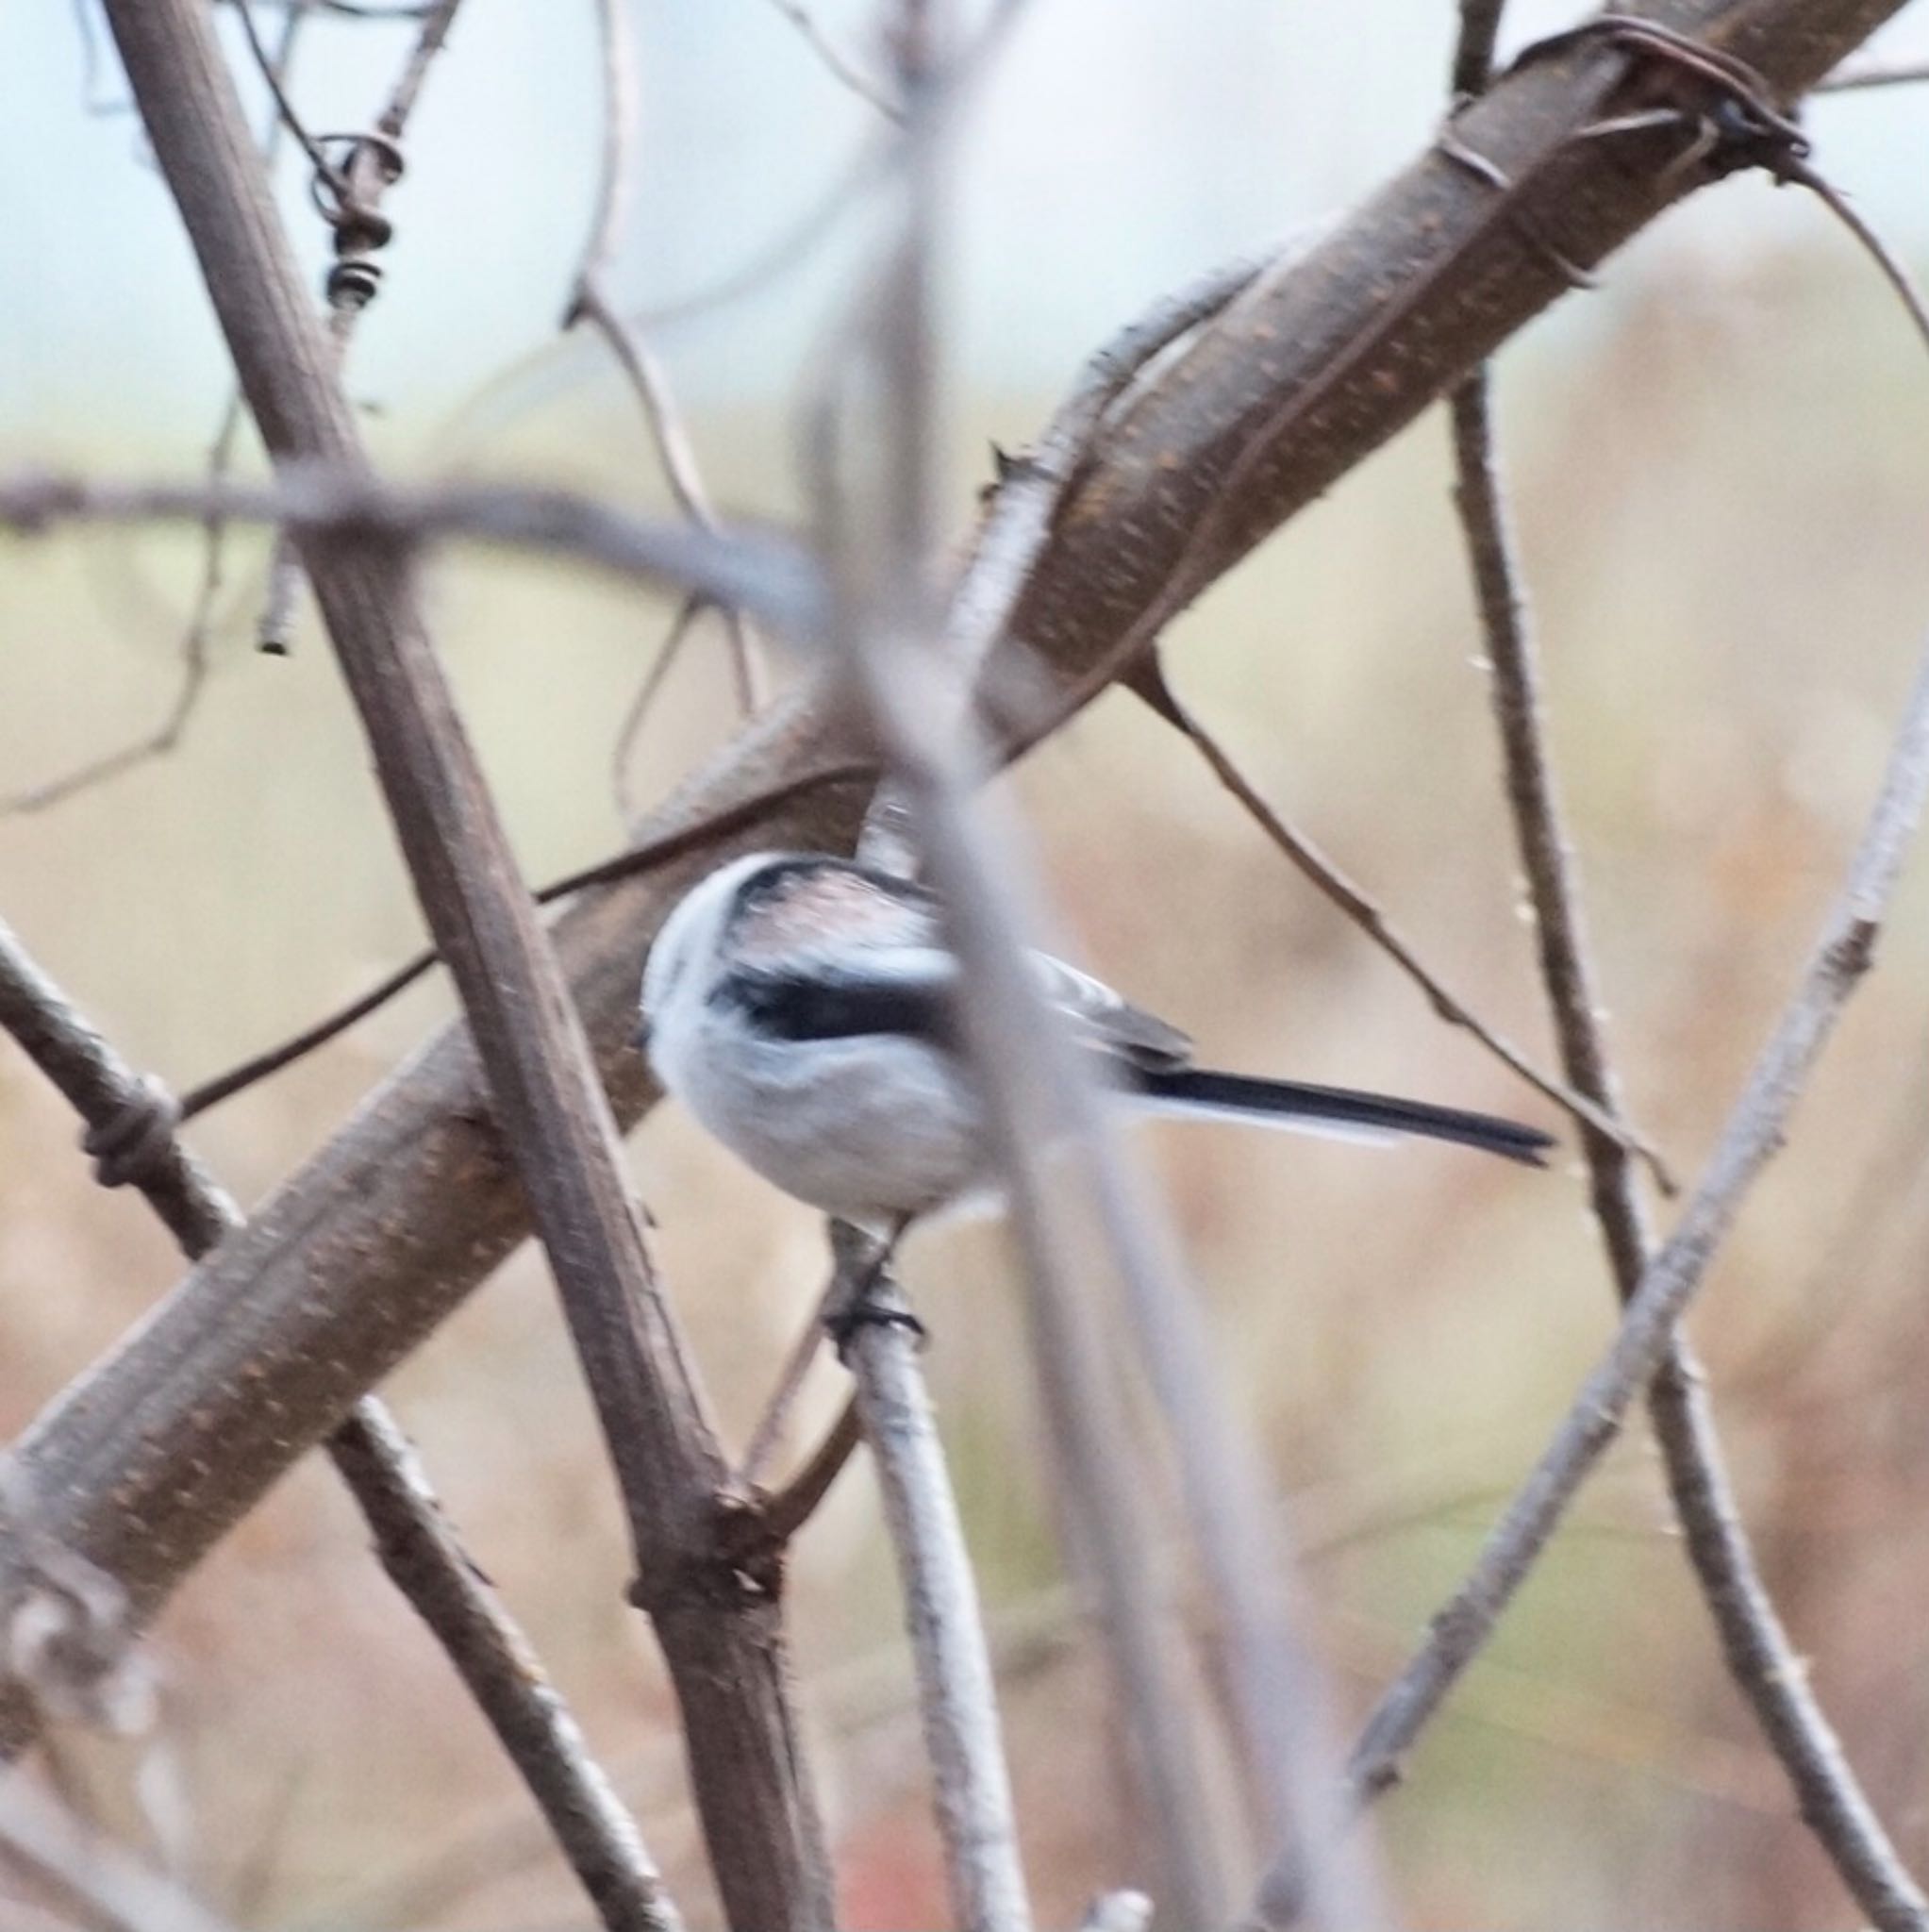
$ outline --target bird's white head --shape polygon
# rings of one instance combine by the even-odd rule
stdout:
[[[673,908],[649,952],[642,980],[640,1005],[643,1034],[646,1038],[679,993],[699,989],[709,979],[736,911],[741,888],[768,868],[785,863],[796,856],[767,851],[750,854],[721,866],[705,876]]]

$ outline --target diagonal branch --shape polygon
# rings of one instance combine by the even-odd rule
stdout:
[[[636,1597],[651,1613],[682,1709],[695,1794],[726,1911],[740,1932],[813,1932],[830,1917],[828,1871],[790,1710],[773,1577],[744,1574],[719,1539],[730,1479],[622,1174],[615,1127],[562,975],[523,883],[425,632],[407,559],[386,546],[304,539],[303,553],[429,927],[449,964],[485,1069],[490,1101],[545,1246],[624,1497],[640,1575]],[[158,160],[175,194],[244,391],[274,459],[322,459],[352,473],[367,465],[323,334],[313,322],[204,9],[193,0],[107,0],[107,13]]]
[[[1645,1160],[1659,1185],[1671,1195],[1674,1180],[1657,1150],[1580,1089],[1544,1074],[1520,1049],[1477,1016],[1422,958],[1384,908],[1314,842],[1276,812],[1216,738],[1170,688],[1156,656],[1146,662],[1136,681],[1140,695],[1192,743],[1215,776],[1269,840],[1327,899],[1346,914],[1420,989],[1441,1022],[1465,1028],[1517,1075],[1578,1120]]]
[[[90,1924],[116,1928],[114,1932],[234,1932],[234,1928],[164,1874],[91,1827],[48,1794],[28,1785],[17,1771],[0,1782],[0,1843],[23,1863],[50,1878],[88,1907]],[[28,1918],[26,1924],[64,1928],[73,1924],[63,1915],[58,1919]],[[7,1900],[10,1923],[18,1907]]]
[[[1731,1674],[1794,1788],[1799,1808],[1850,1891],[1874,1923],[1885,1927],[1929,1925],[1929,1907],[1893,1848],[1845,1757],[1773,1606],[1738,1510],[1701,1366],[1684,1338],[1671,1336],[1661,1354],[1647,1402],[1675,1513]],[[1452,403],[1460,505],[1493,672],[1493,704],[1505,763],[1505,783],[1532,907],[1540,968],[1568,1079],[1611,1115],[1620,1104],[1575,872],[1549,755],[1534,641],[1513,568],[1491,434],[1489,381],[1482,371],[1456,391]],[[1655,1244],[1624,1143],[1588,1124],[1581,1135],[1593,1208],[1617,1291],[1624,1304],[1636,1295]]]
[[[893,763],[897,743],[881,689],[887,659],[940,695],[942,609],[933,587],[941,348],[934,322],[952,120],[940,111],[955,10],[939,0],[888,0],[878,12],[894,47],[893,74],[906,105],[906,129],[888,192],[887,226],[874,262],[865,267],[807,410],[806,476],[819,525],[821,553],[837,599],[832,668]],[[839,1351],[853,1378],[857,1417],[873,1454],[900,1584],[951,1907],[960,1932],[1033,1932],[1009,1771],[976,1580],[914,1339],[906,1323],[867,1318],[905,1311],[888,1266],[908,1216],[881,1241],[844,1223],[830,1224],[836,1276],[829,1324],[856,1323]]]
[[[459,1543],[406,1437],[379,1399],[365,1395],[325,1446],[372,1529],[384,1566],[435,1636],[528,1786],[609,1932],[677,1932],[680,1923],[640,1839],[524,1634]],[[88,1124],[90,1151],[98,1150],[103,1185],[135,1184],[191,1260],[209,1251],[241,1226],[241,1212],[174,1136],[166,1093],[138,1077],[26,955],[0,922],[0,1024]]]
[[[1377,1705],[1355,1751],[1351,1772],[1357,1790],[1371,1796],[1397,1780],[1400,1759],[1484,1644],[1586,1477],[1618,1434],[1630,1406],[1666,1364],[1677,1323],[1709,1269],[1754,1180],[1784,1141],[1790,1115],[1847,1000],[1869,967],[1883,917],[1929,788],[1929,646],[1925,646],[1875,804],[1800,982],[1759,1055],[1699,1182],[1670,1239],[1643,1265],[1611,1351],[1584,1385],[1538,1461],[1485,1543],[1467,1580],[1435,1618],[1429,1641]],[[1921,1932],[1929,1920],[1913,1882],[1891,1861],[1872,1820],[1855,1811],[1858,1794],[1825,1724],[1809,1725],[1804,1747],[1822,1750],[1816,1793],[1841,1809],[1840,1829],[1856,1835],[1856,1893],[1884,1932]],[[1776,1740],[1786,1757],[1790,1737]]]
[[[1800,1809],[1853,1896],[1877,1924],[1921,1926],[1929,1909],[1860,1788],[1780,1622],[1739,1513],[1701,1366],[1681,1336],[1669,1339],[1647,1401],[1677,1519],[1732,1675],[1792,1784]],[[1540,969],[1567,1078],[1612,1118],[1621,1106],[1576,874],[1552,762],[1535,643],[1509,529],[1492,426],[1491,376],[1484,365],[1455,391],[1451,404],[1458,505],[1486,638],[1506,791],[1531,904]],[[1582,1135],[1592,1205],[1616,1290],[1624,1305],[1634,1297],[1655,1245],[1624,1138],[1588,1122]],[[1488,84],[1501,6],[1493,0],[1464,0],[1452,85],[1475,92]]]

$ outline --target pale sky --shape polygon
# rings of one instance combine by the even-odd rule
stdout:
[[[1349,8],[1281,0],[1031,0],[965,141],[953,256],[953,352],[959,379],[992,388],[1055,387],[1090,345],[1164,287],[1345,208],[1414,152],[1438,114],[1451,0],[1389,0]],[[0,156],[8,215],[0,235],[0,456],[47,459],[123,446],[158,458],[177,441],[190,461],[223,394],[223,365],[175,216],[126,113],[88,111],[79,1],[27,0],[0,11],[0,72],[8,76]],[[505,366],[550,343],[589,210],[599,122],[590,1],[468,0],[409,138],[410,177],[391,203],[399,226],[385,292],[356,350],[357,394],[427,424]],[[638,305],[671,301],[731,273],[826,194],[876,123],[873,113],[828,75],[771,0],[634,0],[640,119],[619,286]],[[784,395],[833,314],[840,255],[833,242],[814,267],[657,342],[699,407]],[[1929,253],[1929,87],[1849,96],[1811,109],[1821,162],[1913,258]],[[1726,188],[1610,267],[1605,303],[1620,280],[1733,251],[1843,247],[1798,195]],[[292,89],[313,128],[349,128],[372,117],[412,30],[318,20],[308,28]],[[856,59],[868,58],[869,4],[822,0],[816,15]],[[320,263],[322,242],[292,161],[284,165],[285,201],[306,260]],[[1516,0],[1507,45],[1576,17],[1560,0]],[[1929,9],[1913,8],[1876,44],[1894,56],[1929,57]],[[124,98],[110,46],[95,20],[100,97]]]

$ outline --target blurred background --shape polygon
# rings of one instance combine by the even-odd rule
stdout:
[[[1502,425],[1591,918],[1633,1115],[1690,1175],[1721,1122],[1839,877],[1929,617],[1929,371],[1895,302],[1813,201],[1747,181],[1700,196],[1608,264],[1600,291],[1563,304],[1501,364]],[[1570,1163],[1534,1176],[1452,1149],[1392,1153],[1196,1126],[1149,1141],[1222,1347],[1227,1397],[1260,1433],[1305,1549],[1320,1641],[1349,1712],[1362,1712],[1415,1641],[1611,1331],[1612,1307]],[[1391,0],[1341,23],[1309,4],[1033,0],[986,90],[962,148],[947,295],[951,513],[966,528],[991,442],[1020,446],[1084,355],[1164,288],[1345,208],[1428,141],[1442,108],[1448,0]],[[1837,1044],[1693,1319],[1753,1526],[1796,1641],[1905,1856],[1929,1865],[1929,889],[1920,867]],[[1850,1916],[1723,1674],[1638,1426],[1593,1485],[1377,1821],[1413,1924],[1797,1932]],[[185,1869],[249,1926],[466,1929],[586,1924],[585,1910],[488,1734],[431,1643],[377,1573],[346,1497],[310,1458],[178,1593],[153,1647],[165,1678],[158,1744],[65,1746],[75,1786],[118,1830],[152,1834],[135,1789],[143,1748],[165,1755],[186,1829]],[[371,980],[419,942],[366,759],[311,610],[291,657],[252,647],[266,546],[237,537],[213,642],[213,672],[179,747],[113,781],[0,822],[0,913],[135,1062],[185,1087],[281,1037]],[[1550,1062],[1436,412],[1272,541],[1174,627],[1174,683],[1293,818],[1381,898],[1454,988]],[[634,402],[594,342],[557,338],[590,216],[600,108],[590,8],[470,0],[430,76],[393,206],[386,290],[354,348],[350,383],[381,458],[401,473],[552,480],[668,507]],[[1037,755],[1015,781],[1083,957],[1197,1035],[1206,1057],[1545,1119],[1549,1111],[1411,988],[1250,829],[1181,741],[1113,697]],[[866,231],[847,186],[875,111],[831,75],[771,0],[636,1],[640,140],[614,283],[638,310],[675,308],[742,275],[821,206],[841,210],[740,296],[653,331],[709,479],[734,510],[798,513],[794,405],[841,305]],[[224,365],[172,209],[88,1],[0,19],[0,457],[94,474],[194,475],[226,395]],[[385,1391],[418,1441],[457,1522],[549,1661],[698,1924],[710,1922],[674,1735],[647,1631],[621,1601],[624,1542],[540,1260],[525,1252],[492,1279]],[[928,1354],[1007,1690],[1008,1739],[1041,1916],[1067,1924],[1094,1888],[1146,1877],[1100,1652],[1062,1581],[1009,1255],[995,1224],[921,1238],[906,1272],[934,1335]],[[439,640],[533,876],[580,864],[619,840],[614,728],[671,613],[590,577],[472,552],[440,558],[428,583]],[[860,1466],[798,1547],[792,1630],[853,1932],[947,1919],[888,1553]],[[141,735],[168,710],[201,563],[191,532],[93,533],[7,546],[0,575],[0,793],[15,795]],[[137,1201],[99,1193],[75,1152],[74,1124],[10,1051],[0,1050],[0,1426],[10,1437],[180,1273]],[[634,1172],[661,1225],[660,1249],[732,1440],[740,1441],[821,1282],[822,1231],[664,1109],[633,1142]],[[260,1198],[442,1019],[433,985],[195,1126],[193,1143],[243,1203]],[[1816,103],[1818,161],[1919,265],[1929,252],[1929,98],[1899,88]],[[321,12],[299,46],[291,90],[309,125],[364,126],[413,30]],[[734,722],[731,684],[707,629],[666,691],[628,762],[646,801],[707,757]],[[870,8],[822,2],[822,30],[859,67],[879,67]],[[324,241],[292,163],[283,199],[307,264]],[[1913,8],[1870,52],[1929,55],[1929,21]],[[1571,11],[1510,10],[1508,46]]]

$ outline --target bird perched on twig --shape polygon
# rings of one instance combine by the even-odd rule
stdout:
[[[734,860],[708,874],[675,906],[650,952],[642,985],[640,1039],[663,1085],[719,1140],[784,1192],[848,1221],[893,1228],[973,1192],[993,1179],[981,1100],[961,1043],[957,1007],[960,966],[946,942],[938,900],[917,884],[827,855],[761,853]],[[1375,1094],[1198,1069],[1186,1035],[1057,958],[1032,954],[1041,991],[1089,1053],[1100,1081],[1140,1108],[1377,1141],[1414,1137],[1455,1142],[1538,1167],[1553,1140],[1544,1131],[1485,1114]]]

